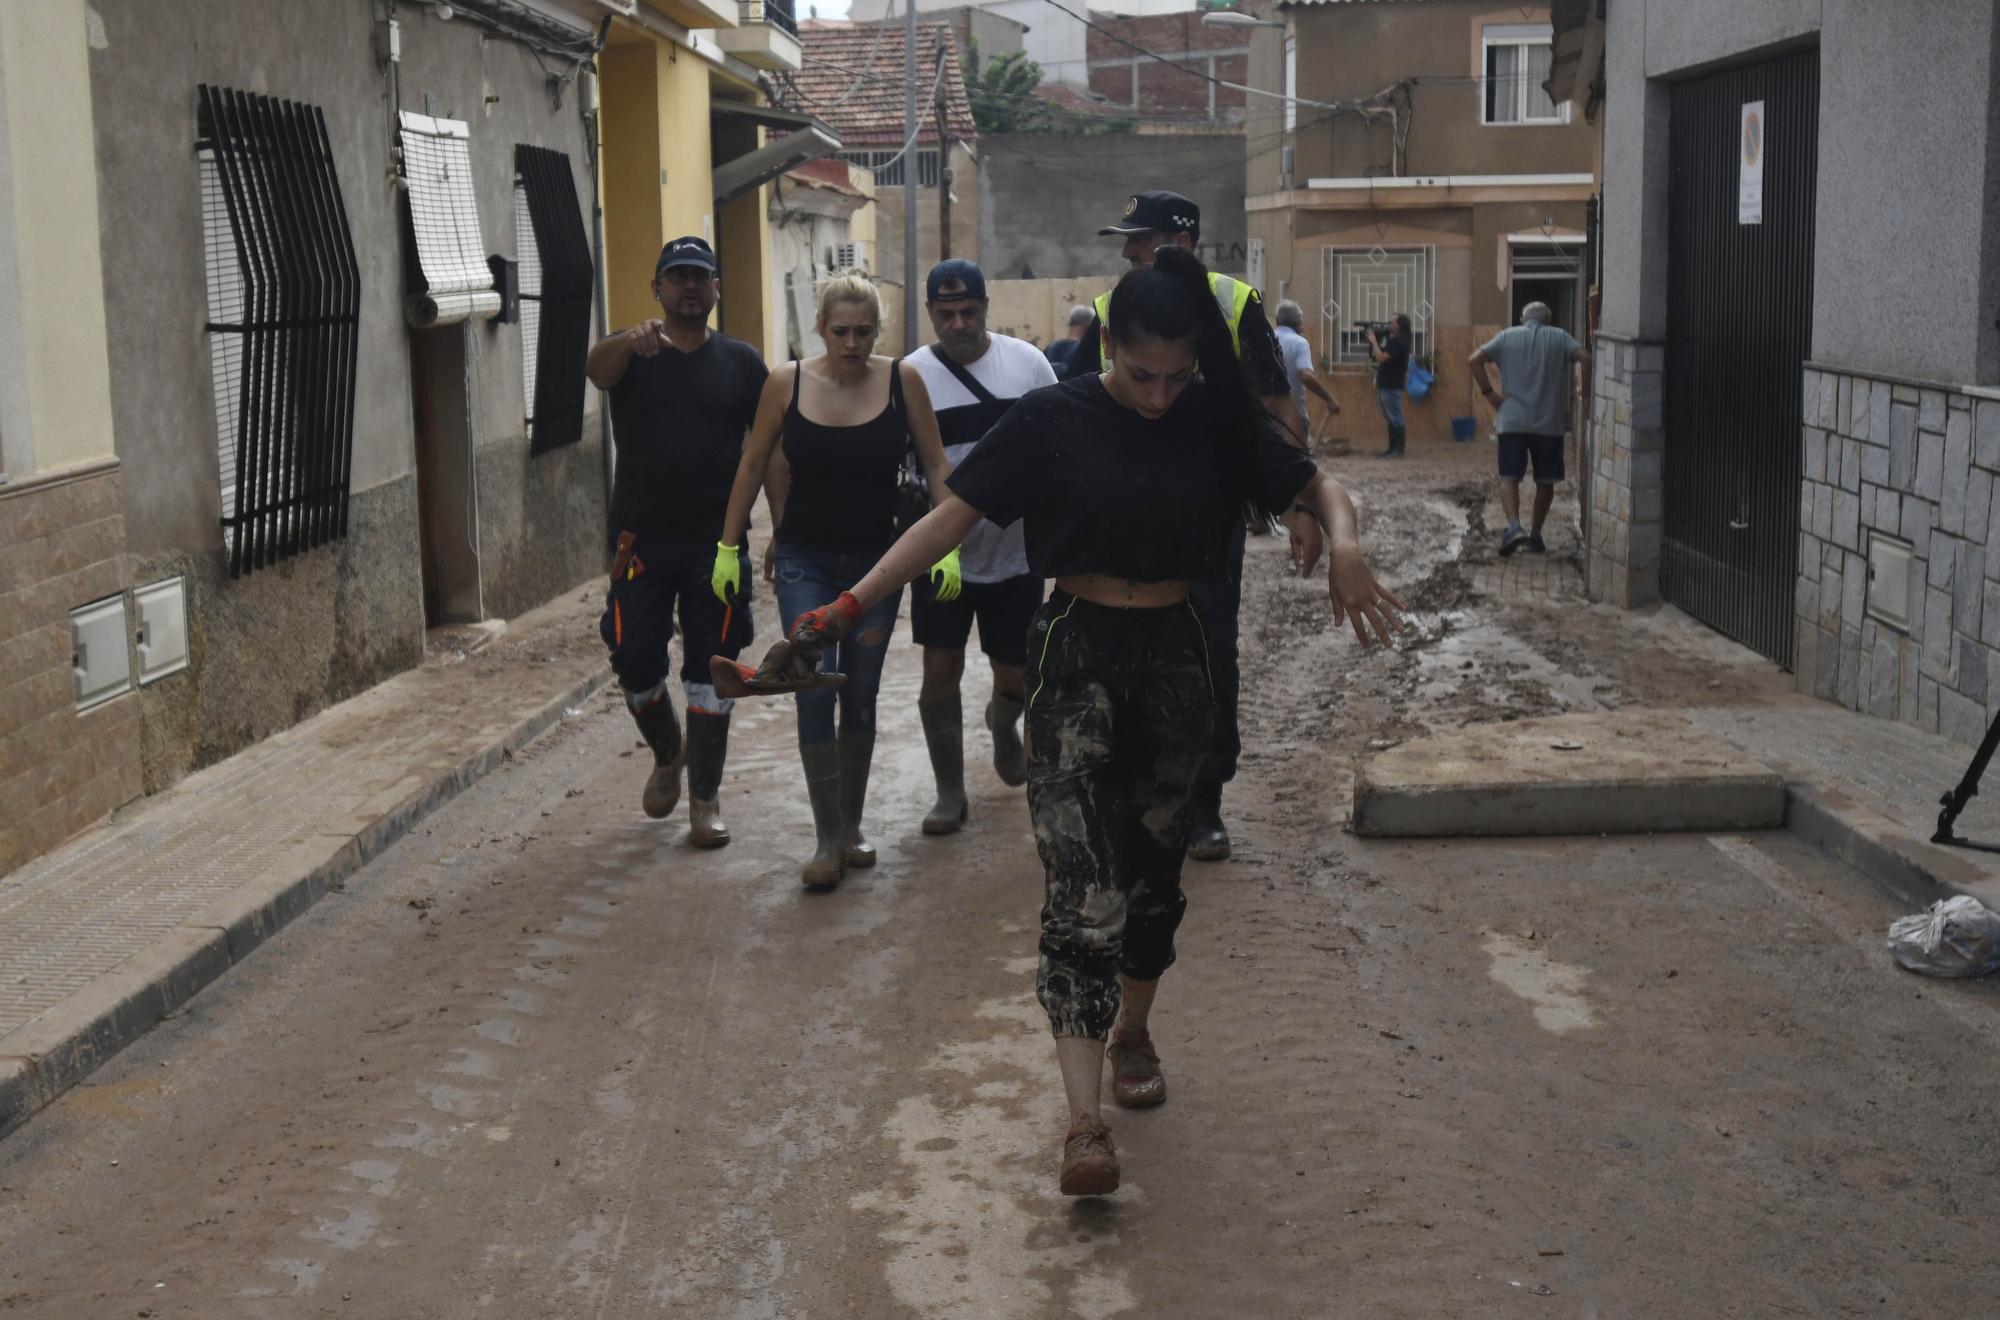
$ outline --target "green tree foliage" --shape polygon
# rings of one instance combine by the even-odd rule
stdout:
[[[980,130],[989,133],[1047,133],[1088,134],[1133,131],[1135,124],[1131,118],[1083,114],[1058,105],[1036,94],[1044,73],[1042,66],[1022,52],[1009,52],[990,60],[983,60],[976,41],[971,41],[964,66],[967,90],[974,118]]]

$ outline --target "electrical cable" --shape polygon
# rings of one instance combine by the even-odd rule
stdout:
[[[915,144],[925,129],[925,121],[920,116],[918,122],[914,125],[910,136],[894,156],[874,168],[879,170],[889,168],[901,160]],[[926,101],[934,101],[942,83],[948,55],[947,49],[941,43],[937,52],[937,71]]]

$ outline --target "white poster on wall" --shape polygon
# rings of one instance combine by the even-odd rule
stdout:
[[[1764,101],[1743,103],[1739,151],[1739,224],[1761,224],[1763,171],[1765,142]]]

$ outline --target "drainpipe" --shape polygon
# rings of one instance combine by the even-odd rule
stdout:
[[[578,74],[578,99],[590,165],[593,263],[596,275],[596,327],[599,340],[608,335],[608,274],[605,260],[606,232],[601,190],[601,124],[597,75],[593,67]],[[616,533],[610,518],[615,478],[616,458],[609,395],[600,390],[600,424],[606,518],[605,543],[607,553],[612,549]],[[607,17],[599,31],[598,50],[602,49],[611,22]]]

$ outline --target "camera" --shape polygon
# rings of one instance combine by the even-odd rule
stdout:
[[[1353,323],[1356,330],[1365,333],[1372,330],[1378,342],[1385,344],[1395,333],[1396,328],[1392,323],[1378,321],[1358,320]]]

